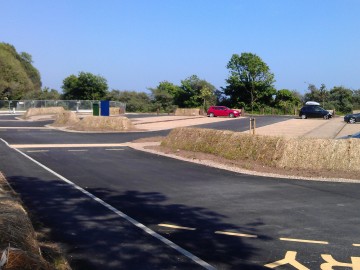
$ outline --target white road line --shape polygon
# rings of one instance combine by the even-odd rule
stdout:
[[[196,230],[195,228],[185,227],[176,225],[166,224],[158,224],[158,226],[163,227],[171,228],[175,229],[188,230]]]
[[[16,148],[12,148],[16,151],[36,164],[51,173],[57,177],[70,185],[84,194],[102,205],[119,216],[123,218],[137,227],[141,229],[148,234],[159,240],[168,246],[187,257],[191,260],[200,265],[206,269],[211,270],[215,270],[216,268],[201,259],[188,251],[182,248],[173,242],[157,233],[152,230],[141,223],[132,218],[121,211],[115,208],[101,199],[72,182],[66,178],[47,167],[41,163],[32,158]],[[0,140],[6,144],[7,146],[11,148],[9,144],[4,140],[1,137]]]
[[[89,151],[84,149],[80,149],[78,150],[66,150],[69,152],[84,152]]]
[[[360,247],[360,244],[353,244],[353,246],[358,247]]]
[[[329,242],[323,241],[312,240],[300,239],[285,238],[281,238],[279,239],[283,241],[298,242],[304,243],[321,244],[325,245],[329,244]]]
[[[43,152],[47,152],[50,150],[29,150],[25,152],[30,153],[38,153]]]
[[[12,130],[17,129],[19,131],[34,130],[48,130],[46,131],[50,130],[43,127],[0,127],[0,130],[4,130],[5,128],[5,130],[10,129]]]
[[[255,238],[259,237],[257,235],[253,235],[249,234],[239,233],[224,231],[216,231],[215,234],[220,234],[232,236],[242,237],[251,238]]]
[[[104,149],[107,151],[122,151],[125,149]]]
[[[87,147],[91,148],[98,147],[127,147],[131,144],[127,143],[111,143],[107,144],[17,144],[9,145],[9,147],[14,148],[20,149],[21,148],[78,148],[83,147],[81,148]]]

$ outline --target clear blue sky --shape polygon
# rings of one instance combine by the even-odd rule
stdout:
[[[234,53],[252,52],[261,57],[275,75],[277,89],[291,89],[304,93],[309,82],[319,87],[322,82],[329,88],[342,85],[351,89],[360,89],[360,15],[360,0],[354,0],[96,0],[0,0],[1,5],[0,28],[0,41],[14,45],[18,52],[26,51],[33,56],[34,64],[41,74],[43,85],[61,91],[62,80],[72,74],[76,75],[81,71],[89,72],[106,77],[110,89],[145,91],[149,87],[156,87],[159,82],[166,80],[176,84],[193,74],[210,82],[218,88],[226,85],[225,80],[229,74],[226,65]]]

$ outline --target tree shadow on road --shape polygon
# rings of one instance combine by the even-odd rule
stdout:
[[[203,269],[198,264],[143,231],[75,188],[64,182],[52,178],[43,179],[19,176],[8,177],[9,182],[20,195],[25,204],[36,219],[49,229],[51,238],[64,246],[71,265],[75,269]],[[95,188],[86,190],[122,212],[154,230],[195,255],[219,269],[265,269],[254,259],[261,252],[255,248],[251,241],[268,240],[266,236],[260,236],[260,239],[248,239],[215,234],[216,231],[231,231],[252,234],[256,234],[256,227],[264,224],[260,221],[241,227],[225,222],[226,216],[202,207],[193,207],[183,204],[171,204],[164,194],[156,192],[145,193],[134,190],[116,194],[113,190]],[[159,223],[166,223],[189,227],[196,230],[176,230],[158,226]]]

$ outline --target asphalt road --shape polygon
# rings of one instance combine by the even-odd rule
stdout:
[[[67,132],[51,129],[43,128],[45,124],[51,123],[51,121],[38,121],[34,122],[24,121],[3,121],[0,114],[0,127],[1,137],[9,143],[12,144],[58,144],[105,143],[122,143],[127,142],[141,138],[160,136],[165,136],[171,131],[168,130],[148,132],[114,133],[79,133]],[[198,125],[194,127],[236,131],[244,131],[249,130],[249,118],[239,118],[231,121],[217,122],[210,124]],[[256,117],[256,126],[258,127],[269,125],[281,121],[287,120],[291,117],[281,116],[275,117],[263,116]],[[29,129],[29,127],[38,129]]]
[[[360,191],[358,184],[303,181],[252,176],[233,173],[137,151],[126,147],[110,148],[46,148],[22,149],[23,155],[2,142],[0,146],[0,170],[4,172],[13,186],[21,195],[26,205],[45,226],[51,229],[52,238],[65,246],[73,269],[196,269],[200,268],[236,269],[320,269],[321,264],[328,262],[330,266],[342,266],[338,262],[347,263],[348,270],[360,264],[360,238],[357,228],[359,224]],[[123,142],[137,136],[150,136],[154,133],[110,134],[83,134],[36,130],[23,132],[15,130],[0,130],[0,137],[13,144],[27,143],[90,142]],[[147,232],[148,227],[187,251],[183,251]],[[135,226],[132,218],[143,224],[145,228]],[[27,156],[46,166],[50,171],[26,157]],[[121,215],[117,211],[126,214],[131,220]],[[261,118],[268,123],[275,120]],[[221,129],[230,129],[221,124]],[[200,264],[195,258],[201,258]],[[280,260],[277,264],[270,264]]]

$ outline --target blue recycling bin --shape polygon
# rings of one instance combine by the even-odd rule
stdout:
[[[110,116],[110,101],[101,101],[100,104],[101,108],[100,112],[101,110],[101,116]]]

